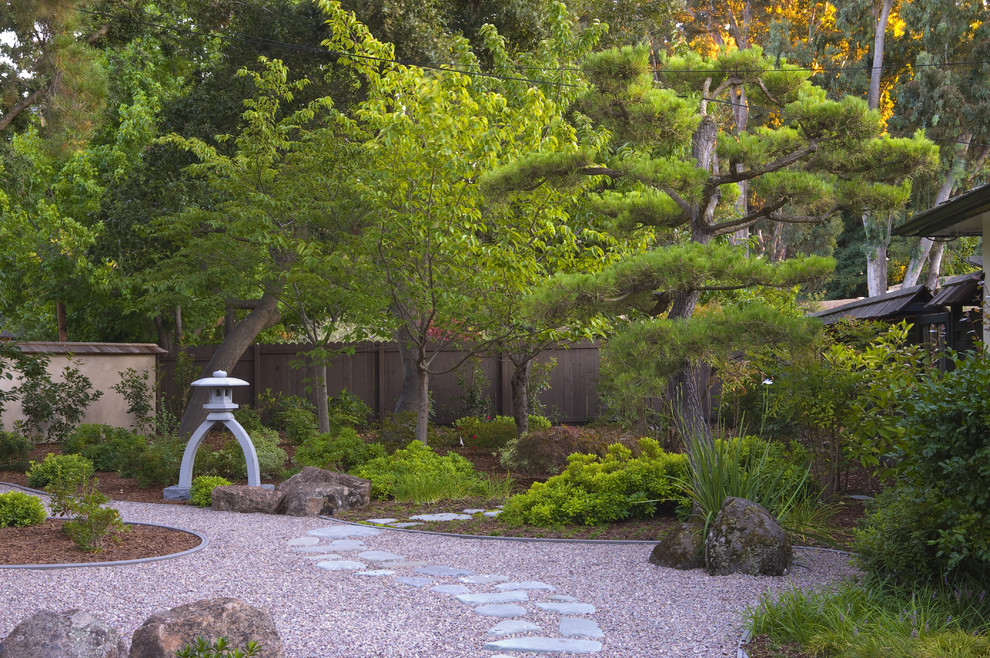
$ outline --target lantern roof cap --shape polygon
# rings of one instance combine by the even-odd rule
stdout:
[[[218,370],[213,373],[213,377],[203,378],[192,382],[189,386],[216,387],[218,386],[223,387],[242,386],[249,385],[249,382],[238,378],[228,377],[226,371]]]

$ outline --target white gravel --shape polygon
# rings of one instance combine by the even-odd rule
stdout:
[[[0,639],[22,620],[42,609],[59,611],[79,607],[115,626],[128,638],[149,615],[201,599],[231,596],[271,610],[288,656],[424,656],[493,656],[494,652],[482,650],[488,632],[500,619],[480,616],[453,596],[400,584],[391,576],[374,577],[317,568],[307,552],[292,550],[288,543],[314,529],[336,524],[323,519],[228,513],[182,506],[133,503],[117,503],[125,519],[181,527],[208,535],[211,545],[196,553],[175,559],[133,565],[42,570],[0,569]],[[757,602],[762,593],[791,587],[815,587],[853,573],[847,556],[838,553],[800,550],[791,575],[780,579],[743,576],[710,577],[700,570],[685,572],[655,567],[647,562],[652,546],[529,542],[453,538],[391,531],[363,539],[369,550],[388,551],[412,560],[506,576],[515,581],[541,581],[556,587],[556,595],[568,595],[595,606],[594,620],[604,632],[600,656],[735,656],[744,608]],[[539,592],[532,592],[525,620],[541,625],[546,636],[556,637],[561,614],[536,609]],[[469,585],[472,592],[495,592],[494,585]],[[422,575],[408,567],[396,569],[396,576]],[[458,584],[457,579],[436,577],[436,584]]]

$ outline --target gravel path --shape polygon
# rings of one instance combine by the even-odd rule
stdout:
[[[328,571],[317,567],[310,553],[295,550],[287,543],[315,529],[338,525],[323,519],[228,513],[190,507],[117,502],[125,519],[175,526],[204,533],[212,542],[204,550],[176,559],[128,566],[38,570],[0,569],[0,639],[18,623],[40,609],[63,610],[78,606],[118,628],[126,639],[151,614],[200,599],[231,595],[271,611],[289,657],[316,656],[494,656],[482,648],[491,638],[487,633],[500,619],[482,616],[452,596],[401,584],[392,577],[361,576],[352,571]],[[683,572],[655,567],[647,562],[652,545],[601,545],[466,539],[388,531],[363,539],[368,549],[392,552],[413,561],[472,570],[479,574],[501,574],[518,581],[538,580],[556,586],[556,592],[596,606],[592,616],[603,632],[601,656],[733,656],[740,632],[741,612],[764,593],[792,586],[813,587],[852,573],[844,554],[799,550],[792,574],[782,579],[739,576],[711,578],[699,570]],[[534,609],[524,618],[555,634],[561,614]],[[412,567],[396,568],[397,576],[417,576]],[[436,577],[436,584],[460,584],[455,577]],[[494,592],[493,585],[472,585],[472,591]]]

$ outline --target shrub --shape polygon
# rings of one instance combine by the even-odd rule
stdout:
[[[119,471],[122,465],[134,459],[145,450],[146,442],[144,438],[126,429],[97,424],[83,424],[74,430],[65,441],[63,451],[69,454],[80,454],[92,461],[96,470],[104,472]]]
[[[236,439],[231,438],[219,451],[209,452],[206,446],[201,446],[196,459],[196,471],[234,479],[242,479],[247,476],[246,463],[243,451]],[[265,427],[250,436],[258,458],[261,477],[273,477],[281,473],[287,459],[287,454],[279,445],[280,440],[277,432]]]
[[[277,427],[284,430],[289,441],[298,446],[318,433],[318,421],[316,415],[310,410],[303,408],[291,408],[277,414]]]
[[[194,643],[183,647],[176,652],[176,658],[247,658],[259,655],[262,647],[253,641],[248,642],[244,650],[234,648],[230,646],[226,638],[221,637],[213,643],[209,643],[204,637],[198,637]]]
[[[516,425],[513,417],[497,416],[493,418],[480,419],[473,417],[465,417],[455,421],[455,427],[463,445],[490,450],[498,450],[516,437]]]
[[[124,525],[117,510],[106,506],[110,499],[96,489],[98,482],[95,478],[82,486],[76,494],[66,497],[67,510],[75,517],[63,524],[63,530],[78,547],[86,552],[97,553],[102,551],[107,540],[119,541],[119,534],[129,531],[130,527]]]
[[[233,412],[233,414],[238,423],[251,435],[262,430],[264,426],[259,412],[251,407],[245,407],[241,406]]]
[[[568,523],[596,524],[634,517],[647,517],[655,514],[658,502],[675,501],[681,496],[679,482],[687,474],[686,456],[664,452],[654,439],[644,438],[639,441],[641,455],[634,458],[631,450],[620,444],[610,445],[604,457],[587,454],[574,454],[569,457],[567,467],[562,474],[550,478],[544,483],[535,483],[528,492],[511,497],[499,518],[509,523],[550,526]]]
[[[279,415],[287,410],[296,409],[304,409],[311,412],[315,411],[313,404],[300,396],[280,393],[273,393],[269,389],[258,395],[256,407],[265,425],[274,429],[282,430],[286,429],[280,424]]]
[[[528,419],[529,425],[529,431],[532,432],[546,431],[551,429],[552,423],[549,418],[541,415],[530,415]]]
[[[156,419],[154,413],[154,393],[153,388],[149,381],[150,375],[147,370],[139,372],[133,368],[128,368],[121,373],[121,381],[111,388],[123,397],[127,403],[127,410],[135,419],[135,427],[140,431],[147,432],[154,428]]]
[[[520,439],[509,441],[500,453],[500,459],[503,466],[513,471],[558,474],[566,467],[568,455],[576,453],[604,456],[610,444],[621,443],[636,454],[640,451],[639,444],[627,435],[611,434],[603,430],[595,430],[562,425],[548,428],[544,430],[532,430]]]
[[[89,405],[103,395],[101,391],[93,390],[91,382],[75,365],[71,359],[62,372],[62,382],[55,383],[44,369],[25,376],[24,381],[18,389],[21,399],[22,410],[27,419],[26,426],[30,433],[40,435],[43,427],[47,427],[47,436],[49,441],[60,442],[78,425]]]
[[[385,448],[380,444],[367,444],[353,428],[342,427],[336,435],[331,433],[319,434],[302,444],[295,453],[293,460],[298,466],[312,466],[325,469],[346,472],[372,459],[385,456]]]
[[[41,463],[32,461],[27,474],[28,486],[38,489],[53,485],[68,485],[74,483],[80,484],[92,476],[95,471],[93,464],[90,460],[79,455],[56,455],[49,453]]]
[[[373,410],[359,397],[343,389],[340,393],[329,398],[328,403],[329,412],[332,420],[334,416],[345,417],[349,420],[346,424],[352,424],[356,427],[361,427],[366,425],[373,414]]]
[[[412,441],[406,448],[395,451],[392,455],[375,458],[356,468],[351,473],[357,476],[371,481],[371,496],[380,499],[385,499],[393,495],[394,486],[397,480],[406,474],[414,473],[420,476],[432,475],[438,478],[469,479],[475,478],[476,474],[470,461],[454,452],[443,456],[438,455],[428,447],[417,441]]]
[[[200,507],[210,507],[212,504],[212,493],[213,489],[219,486],[228,486],[232,483],[223,477],[213,476],[200,476],[193,479],[191,484],[190,499],[191,504]]]
[[[416,414],[412,412],[404,412],[385,416],[381,420],[380,442],[389,450],[406,445],[415,440]],[[437,430],[433,424],[429,424],[427,440],[431,445],[437,438]]]
[[[22,471],[26,469],[27,465],[26,459],[30,451],[32,444],[28,438],[16,432],[8,432],[0,430],[0,470],[17,470]]]
[[[182,458],[187,441],[171,435],[164,435],[150,439],[146,444],[144,450],[139,453],[129,454],[121,457],[118,473],[125,477],[133,477],[137,479],[140,486],[145,488],[155,484],[167,485],[174,484],[178,481]]]
[[[26,527],[41,524],[47,517],[47,513],[40,498],[23,492],[15,491],[0,494],[0,528],[11,526],[16,527]]]

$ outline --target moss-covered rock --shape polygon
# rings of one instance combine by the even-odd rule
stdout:
[[[724,575],[739,573],[757,576],[761,575],[778,576],[785,575],[792,556],[792,549],[787,535],[768,511],[759,504],[741,498],[727,497],[719,512],[710,526],[705,549],[705,564],[710,575]]]
[[[703,554],[704,534],[702,524],[688,522],[675,527],[666,533],[650,555],[649,562],[658,566],[684,570],[700,568],[705,566]]]

